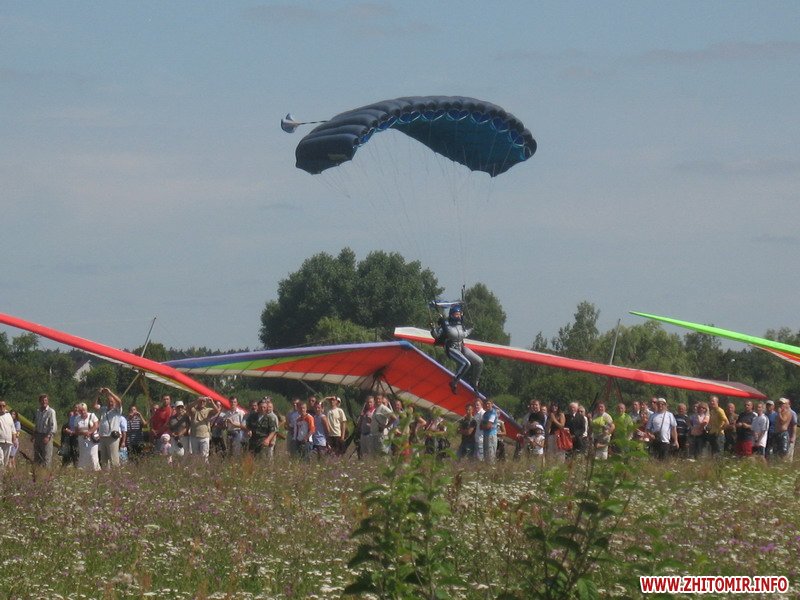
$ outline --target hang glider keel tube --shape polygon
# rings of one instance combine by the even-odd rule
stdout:
[[[465,405],[480,396],[468,385],[461,381],[454,395],[448,386],[454,375],[441,365],[406,341],[367,343],[270,350],[177,360],[164,363],[184,373],[199,375],[236,375],[322,382],[393,395],[423,408],[440,410],[451,418],[465,415]],[[512,437],[522,430],[510,416],[501,413],[508,435]]]
[[[559,368],[590,373],[602,376],[629,380],[647,384],[664,386],[711,394],[745,398],[762,399],[767,397],[756,389],[741,383],[710,380],[679,375],[669,374],[591,362],[522,349],[467,339],[465,344],[478,354],[515,360]],[[395,337],[427,344],[433,344],[433,339],[428,331],[412,327],[400,327],[395,329]]]
[[[0,323],[21,329],[52,340],[59,343],[79,349],[109,361],[137,370],[144,372],[146,376],[189,392],[209,397],[221,403],[224,407],[229,408],[231,403],[223,396],[186,375],[165,364],[159,363],[132,353],[117,349],[9,315],[0,313]]]

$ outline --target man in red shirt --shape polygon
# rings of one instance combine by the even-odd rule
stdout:
[[[152,413],[150,422],[151,436],[156,452],[160,451],[160,439],[162,434],[168,432],[168,424],[170,419],[173,415],[174,411],[171,405],[171,399],[169,395],[162,396],[162,405]]]

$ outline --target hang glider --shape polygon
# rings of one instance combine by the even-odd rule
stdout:
[[[174,386],[188,392],[209,397],[221,403],[224,407],[229,408],[230,404],[228,400],[220,394],[167,365],[120,350],[6,314],[0,313],[0,323],[21,329],[81,350],[104,359],[142,372],[148,377],[163,383]]]
[[[424,408],[441,410],[452,418],[465,415],[465,405],[476,397],[475,390],[461,381],[454,395],[448,386],[454,374],[406,341],[391,342],[367,343],[270,350],[176,360],[164,363],[182,372],[197,375],[235,375],[315,381],[391,394]],[[510,416],[501,411],[501,417],[505,423],[507,435],[514,437],[522,431]]]
[[[646,318],[663,322],[702,333],[745,343],[770,353],[796,365],[800,365],[800,347],[767,339],[740,333],[716,327],[639,312],[631,311],[632,314]]]
[[[759,391],[747,385],[735,382],[724,382],[678,375],[668,374],[563,357],[545,353],[467,339],[465,344],[478,354],[515,360],[559,368],[590,373],[603,376],[634,381],[647,384],[671,387],[712,394],[748,398],[762,399],[767,397]],[[433,338],[427,330],[411,327],[400,327],[395,329],[395,337],[427,344],[433,344]]]

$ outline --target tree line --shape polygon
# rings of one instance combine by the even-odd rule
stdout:
[[[277,298],[267,301],[261,315],[260,339],[265,348],[389,340],[395,326],[411,325],[426,328],[436,316],[427,305],[444,292],[433,272],[418,261],[406,261],[400,254],[374,251],[359,262],[351,248],[344,248],[335,256],[324,252],[313,255],[278,284]],[[540,332],[525,348],[607,364],[616,338],[614,365],[747,383],[772,397],[800,398],[800,369],[765,352],[745,347],[738,349],[723,348],[720,339],[697,333],[668,333],[658,323],[648,321],[600,333],[597,325],[600,312],[589,300],[578,303],[572,318],[549,339]],[[47,393],[61,414],[78,401],[93,401],[98,388],[131,389],[128,398],[157,397],[163,393],[181,394],[160,384],[140,382],[132,371],[92,357],[93,367],[82,381],[74,380],[75,371],[89,356],[78,350],[63,351],[40,348],[38,336],[26,333],[13,337],[0,332],[0,396],[24,414],[33,414],[39,393]],[[524,411],[530,398],[565,403],[576,401],[589,405],[603,394],[607,383],[597,376],[487,357],[482,388],[513,415]],[[481,282],[464,290],[467,326],[475,328],[471,338],[501,344],[509,344],[505,313],[498,298]],[[237,394],[242,402],[270,392],[280,411],[287,398],[316,391],[356,398],[357,391],[329,389],[316,383],[314,389],[295,381],[201,378],[206,384],[226,394]],[[619,390],[626,400],[662,395],[673,401],[689,402],[704,398],[702,394],[619,381]],[[216,353],[209,348],[175,349],[151,342],[144,356],[159,361]],[[800,346],[800,333],[783,328],[767,331],[764,337]],[[423,348],[446,366],[450,366],[438,348]]]

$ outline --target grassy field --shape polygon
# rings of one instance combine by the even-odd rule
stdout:
[[[242,461],[187,462],[169,466],[158,456],[113,472],[87,473],[66,469],[34,473],[26,461],[4,475],[0,500],[4,526],[0,534],[0,598],[338,598],[358,572],[347,564],[359,545],[350,535],[369,511],[360,491],[385,478],[383,463],[335,460],[302,464],[277,456],[273,463]],[[612,492],[621,502],[605,559],[592,564],[589,574],[601,597],[639,597],[634,581],[637,574],[786,575],[790,581],[790,597],[800,597],[800,475],[792,465],[765,466],[735,460],[657,464],[646,459],[627,465],[629,488]],[[438,525],[450,535],[446,555],[462,578],[441,588],[447,598],[495,598],[527,576],[523,561],[532,555],[531,539],[525,535],[525,525],[543,517],[569,517],[586,470],[584,461],[535,473],[525,461],[488,466],[449,462],[444,471],[449,481],[442,494],[450,513]]]

